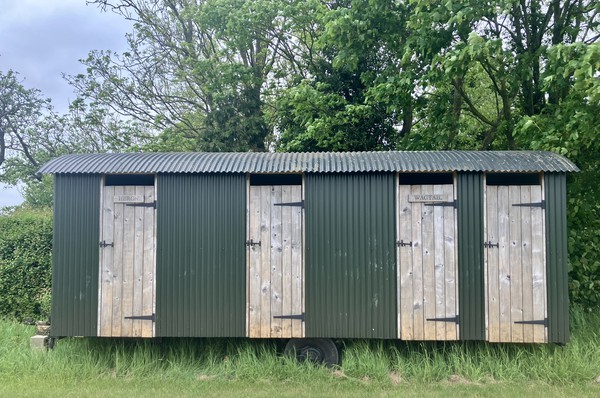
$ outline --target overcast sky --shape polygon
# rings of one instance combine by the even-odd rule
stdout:
[[[0,0],[0,69],[4,74],[10,69],[19,72],[22,83],[26,88],[38,88],[45,97],[51,98],[57,112],[64,112],[75,97],[72,90],[62,77],[63,73],[71,75],[84,72],[86,68],[78,61],[87,57],[88,52],[92,50],[103,50],[123,51],[126,45],[125,34],[130,31],[130,24],[121,17],[109,12],[103,12],[94,5],[86,5],[86,0]],[[23,200],[16,189],[8,189],[0,184],[0,207],[19,204]]]

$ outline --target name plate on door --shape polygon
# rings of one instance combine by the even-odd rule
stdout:
[[[114,203],[144,203],[144,195],[117,195],[115,196],[114,197]]]
[[[443,202],[448,202],[452,200],[449,194],[415,194],[413,195],[409,195],[409,202],[414,203],[422,203]]]

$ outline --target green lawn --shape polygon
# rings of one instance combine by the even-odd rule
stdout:
[[[63,339],[50,351],[29,349],[29,338],[34,332],[33,328],[10,321],[0,321],[0,397],[38,396],[53,397],[216,396],[220,397],[273,396],[383,396],[474,396],[487,397],[510,396],[569,397],[600,396],[600,382],[596,381],[600,374],[600,315],[575,311],[573,318],[573,340],[566,346],[542,345],[511,345],[476,343],[419,343],[350,341],[345,343],[342,366],[332,369],[297,363],[278,354],[279,348],[272,342],[237,339],[165,339],[161,342],[87,339]]]
[[[325,396],[330,397],[398,396],[409,397],[515,397],[600,397],[600,386],[588,383],[580,385],[550,385],[536,382],[514,383],[507,382],[495,383],[454,383],[446,381],[430,384],[403,382],[398,385],[346,380],[319,381],[307,383],[290,380],[275,381],[271,380],[201,380],[197,378],[182,379],[142,378],[101,377],[77,381],[61,381],[53,379],[36,378],[33,374],[18,380],[14,379],[0,386],[0,396],[7,397],[134,397],[142,396],[153,397],[271,397]]]

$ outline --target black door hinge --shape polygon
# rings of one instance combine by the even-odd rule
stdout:
[[[114,242],[108,243],[107,242],[103,240],[104,241],[99,242],[99,246],[102,248],[104,248],[110,246],[110,247],[114,247]]]
[[[304,208],[304,200],[303,200],[299,202],[276,203],[272,205],[276,206],[295,206]]]
[[[444,322],[456,323],[457,325],[459,322],[459,315],[457,315],[453,317],[432,318],[428,318],[426,319],[427,321]]]
[[[491,248],[495,247],[499,248],[499,243],[495,243],[495,244],[490,241],[486,242],[484,242],[484,248]]]
[[[408,247],[412,246],[412,241],[408,242],[405,242],[402,240],[398,241],[396,243],[397,248],[398,247]]]
[[[548,327],[548,318],[546,318],[542,320],[538,320],[520,321],[516,321],[513,323],[518,324],[523,324],[538,325],[542,325],[546,327]]]
[[[455,199],[454,201],[446,202],[439,202],[423,203],[423,205],[428,206],[433,206],[452,207],[457,208],[457,202]]]
[[[130,203],[126,204],[126,206],[137,207],[141,207],[152,208],[156,209],[156,201],[152,201],[154,202],[144,203]]]
[[[512,204],[512,206],[519,207],[537,207],[543,209],[545,209],[545,202],[543,199],[541,202],[525,203]]]
[[[305,314],[303,313],[299,315],[287,315],[273,316],[273,318],[278,319],[285,319],[300,320],[304,322],[305,320]]]
[[[256,242],[251,239],[252,240],[247,240],[245,244],[249,247],[254,246],[261,246],[261,241]]]
[[[132,316],[123,317],[125,318],[123,319],[138,320],[150,320],[153,322],[155,322],[156,321],[155,314],[153,314],[151,315]]]

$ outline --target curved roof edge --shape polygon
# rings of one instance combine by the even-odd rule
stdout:
[[[550,152],[538,151],[384,151],[380,152],[340,152],[284,153],[185,152],[177,153],[96,153],[63,155],[48,162],[39,169],[38,174],[73,174],[168,173],[303,173],[398,172],[474,171],[503,172],[575,172],[579,171],[576,165],[561,155]]]

